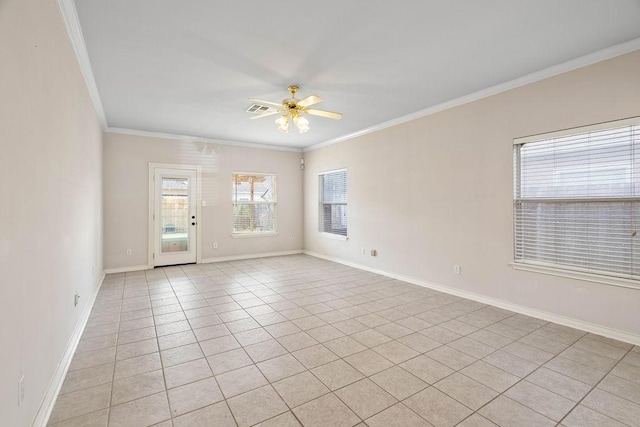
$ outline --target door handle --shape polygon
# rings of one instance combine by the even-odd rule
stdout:
[[[192,222],[191,225],[194,226],[196,225],[196,222]]]

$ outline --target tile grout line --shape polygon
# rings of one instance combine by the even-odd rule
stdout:
[[[537,367],[537,368],[528,374],[506,389],[497,396],[492,399],[484,405],[478,409],[478,411],[488,405],[499,397],[503,395],[508,391],[517,385],[524,381],[532,374],[536,372],[546,364],[557,357],[561,357],[560,354],[561,353],[572,346],[579,341],[588,334],[586,332],[577,338],[563,350],[559,353],[558,353],[553,357]],[[549,419],[557,424],[561,424],[561,421],[557,421],[553,420],[547,416],[517,401],[515,402],[543,416],[544,417]],[[545,324],[534,330],[530,332],[517,340],[513,342],[518,341],[525,337],[530,335],[534,333],[545,326],[554,323],[550,322],[546,322]],[[563,419],[578,405],[573,405],[569,411],[561,418]],[[545,387],[538,386],[548,391],[561,397],[563,397],[553,391],[548,389]],[[555,342],[560,342],[553,339],[545,337],[545,338]],[[505,398],[514,400],[507,396],[504,396]],[[572,378],[568,376],[569,375],[564,375],[569,378]],[[563,375],[562,373],[558,372],[558,374]],[[520,357],[514,354],[513,356]],[[574,378],[571,379],[578,381]],[[537,386],[537,384],[531,383],[533,384]],[[560,343],[563,344],[565,343]],[[525,360],[527,359],[522,359]],[[567,399],[570,400],[572,399]]]
[[[158,334],[157,328],[156,317],[153,310],[153,304],[151,300],[150,288],[149,287],[148,278],[145,271],[145,278],[147,285],[147,291],[149,298],[149,303],[152,316],[153,323],[154,325],[155,339],[158,350],[158,357],[160,361],[160,366],[161,368],[164,386],[164,391],[167,404],[167,407],[169,411],[169,420],[173,420],[171,405],[169,399],[169,390],[167,384],[164,366],[164,362],[162,356]],[[173,290],[173,286],[170,285],[174,294],[175,296],[175,291]],[[163,422],[167,420],[162,420],[159,422]],[[171,421],[172,425],[174,423]]]
[[[259,279],[254,279],[257,283],[246,284],[248,281],[239,281],[237,275],[235,279],[232,275],[231,277],[226,271],[220,270],[217,270],[221,272],[235,283],[231,283],[213,284],[213,286],[218,288],[222,292],[223,292],[239,306],[238,311],[241,310],[248,314],[248,319],[254,320],[259,326],[255,328],[244,330],[240,330],[235,333],[231,332],[226,325],[227,324],[238,320],[230,320],[227,322],[221,319],[221,324],[224,325],[228,332],[227,335],[231,336],[235,339],[235,334],[251,330],[263,330],[276,342],[281,346],[279,339],[280,338],[298,333],[297,331],[292,334],[282,335],[277,338],[266,329],[269,326],[285,322],[289,322],[297,326],[294,321],[288,318],[281,322],[264,324],[256,320],[254,316],[260,316],[261,314],[251,314],[250,309],[255,306],[245,306],[241,305],[242,301],[255,298],[261,301],[277,314],[285,310],[278,310],[270,306],[278,302],[290,302],[297,305],[297,308],[305,309],[305,307],[318,304],[324,304],[329,301],[334,301],[341,300],[350,305],[336,308],[332,306],[326,306],[331,309],[320,312],[312,311],[308,311],[309,315],[304,317],[313,317],[321,320],[326,324],[319,327],[329,326],[336,328],[334,325],[342,320],[327,321],[318,316],[326,312],[334,312],[343,314],[341,310],[345,310],[361,306],[366,306],[366,308],[362,307],[370,313],[357,316],[353,316],[353,310],[345,320],[353,320],[357,321],[357,317],[366,316],[370,314],[374,314],[380,316],[380,312],[391,310],[397,310],[397,308],[405,305],[412,304],[405,298],[396,298],[396,304],[386,306],[386,308],[371,308],[370,305],[373,305],[376,301],[385,300],[395,297],[385,295],[382,291],[385,288],[381,287],[381,283],[386,283],[386,281],[375,282],[371,283],[362,283],[367,280],[364,278],[350,281],[349,279],[345,282],[350,286],[343,289],[345,292],[349,292],[353,295],[345,295],[344,293],[340,296],[333,294],[336,290],[335,288],[339,282],[329,282],[324,280],[312,281],[310,283],[318,283],[321,285],[313,287],[305,286],[308,282],[303,279],[299,281],[297,279],[293,280],[294,283],[287,285],[273,285],[283,282],[291,281],[291,279],[275,279],[266,283],[262,283]],[[432,323],[434,322],[427,322],[431,326],[417,330],[410,328],[411,332],[407,334],[394,338],[390,337],[370,326],[365,324],[368,328],[364,330],[374,330],[390,338],[389,343],[394,343],[402,345],[412,349],[412,351],[416,351],[417,355],[399,363],[389,360],[392,365],[386,369],[369,375],[365,375],[360,379],[335,390],[330,390],[328,393],[335,396],[348,408],[353,412],[350,407],[337,396],[335,392],[345,387],[347,387],[363,379],[368,379],[372,382],[371,377],[378,373],[394,367],[398,367],[408,374],[419,379],[412,373],[400,366],[400,364],[421,356],[429,357],[426,353],[446,346],[446,347],[476,359],[472,364],[478,361],[483,361],[484,358],[499,351],[513,343],[518,342],[525,337],[530,335],[545,326],[553,323],[546,322],[527,334],[517,339],[512,339],[514,338],[504,336],[499,333],[496,334],[510,340],[511,342],[495,349],[494,351],[481,358],[476,358],[476,357],[449,345],[452,342],[464,338],[468,338],[475,342],[488,347],[494,347],[469,336],[477,332],[486,330],[486,328],[510,318],[518,315],[514,313],[506,317],[496,321],[494,321],[483,327],[477,327],[477,326],[460,319],[460,318],[474,313],[491,306],[485,304],[472,310],[464,311],[460,314],[454,317],[448,319],[442,322]],[[458,332],[452,331],[461,336],[447,343],[442,343],[426,335],[422,334],[433,341],[438,342],[440,345],[431,349],[426,352],[422,352],[398,340],[404,336],[419,333],[425,330],[436,326],[441,327],[441,323],[446,323],[452,320],[455,320],[475,328],[475,330],[466,334],[461,334]],[[397,321],[407,318],[416,317],[419,315],[433,310],[435,314],[439,314],[435,310],[467,300],[462,298],[458,298],[445,304],[436,306],[432,308],[429,308],[420,312],[416,312],[402,318],[398,318],[391,320],[385,316],[381,316],[386,322],[376,327],[393,324],[401,326],[406,328],[407,327]],[[164,372],[164,363],[161,356],[162,351],[160,350],[158,333],[157,328],[158,326],[155,320],[155,314],[153,310],[153,305],[151,299],[151,295],[149,281],[145,274],[145,278],[147,290],[147,297],[149,301],[153,319],[156,344],[158,345],[158,354],[160,358],[161,368],[163,372],[163,377],[167,398],[168,400],[168,393],[166,379]],[[209,307],[213,308],[209,299],[204,298],[203,291],[199,286],[199,283],[194,283],[188,272],[181,268],[182,271],[186,280],[185,282],[176,281],[176,285],[188,284],[194,288],[203,301],[207,302],[207,306],[198,307],[194,307],[193,310],[196,310],[200,308]],[[334,296],[335,298],[328,300],[320,300],[318,299],[316,303],[301,305],[296,304],[293,300],[305,298],[312,298],[316,295],[322,295],[327,294]],[[430,387],[434,387],[435,389],[440,390],[434,385],[438,382],[443,380],[456,373],[460,373],[463,375],[460,371],[470,365],[466,365],[459,369],[455,370],[450,374],[445,377],[440,379],[432,384],[425,382],[427,386],[419,391],[399,401],[395,396],[391,395],[396,401],[392,406],[402,402],[414,395]],[[116,337],[116,359],[117,357],[117,348],[118,346],[117,341],[120,336],[120,332],[122,310],[124,303],[124,296],[126,292],[126,274],[123,279],[122,292],[120,300],[121,301],[119,311],[119,321],[118,331]],[[184,302],[180,301],[180,296],[196,295],[194,294],[186,294],[178,296],[176,290],[166,274],[165,274],[174,295],[178,301],[179,306],[180,304],[181,313],[185,314],[185,307],[182,305],[188,302],[199,301],[199,300],[186,301]],[[483,405],[483,407],[487,405],[498,397],[506,392],[512,387],[520,383],[534,372],[538,371],[547,361],[540,365],[536,362],[532,362],[538,366],[533,372],[520,379],[510,387],[498,394],[495,398]],[[201,352],[206,360],[210,370],[212,371],[212,376],[218,387],[221,388],[207,358],[202,348],[201,343],[206,340],[200,341],[196,336],[196,341]],[[597,384],[590,389],[590,392],[598,386],[606,377],[623,359],[633,349],[633,345],[618,362],[600,380]],[[270,304],[261,298],[269,295],[276,295],[284,299],[281,301],[272,301]],[[321,342],[314,339],[317,343],[316,345],[321,345],[332,353],[334,353],[331,349],[327,348],[326,343],[342,338],[341,336],[330,340],[326,340]],[[358,297],[370,294],[372,293],[377,294],[377,299],[369,299],[369,301],[362,301],[362,299],[358,299]],[[252,294],[252,297],[244,299],[245,298],[236,300],[233,296],[246,292]],[[373,349],[378,346],[369,347],[367,344],[365,349],[360,352],[363,352],[369,350],[373,351],[388,361],[387,357]],[[282,356],[283,355],[273,356],[259,362],[255,362],[251,356],[252,364],[260,369],[257,365],[260,363]],[[194,333],[195,331],[192,324],[192,320],[198,317],[205,317],[203,316],[198,316],[192,319],[185,317],[189,325],[189,332]],[[442,295],[439,293],[430,293],[429,296],[421,297],[420,301],[428,300],[433,297],[438,297]],[[113,385],[115,381],[115,363],[114,365],[114,372],[112,375],[112,383],[110,397],[110,403],[113,401]],[[274,293],[264,295],[255,293],[253,292],[262,290],[258,288],[265,288]],[[213,277],[206,274],[205,270],[201,270],[203,277],[195,277],[195,279],[210,279]],[[567,412],[561,421],[589,394],[588,392],[582,399]],[[223,399],[227,405],[227,408],[235,421],[235,416],[228,405],[227,399],[225,398],[223,393]],[[396,296],[400,297],[403,295],[412,293],[413,291],[408,288],[402,288],[407,290]],[[344,356],[335,355],[339,358],[335,360],[341,360],[351,366],[344,358],[350,355]],[[305,372],[309,372],[322,383],[322,382],[311,370],[305,366]],[[584,334],[575,340],[568,348],[574,345],[578,341],[588,334]],[[354,339],[351,334],[347,334],[341,330],[337,329],[343,334],[343,337],[347,337]],[[285,402],[286,406],[296,419],[298,419],[290,406]],[[110,422],[111,414],[111,404],[108,409],[108,419]],[[301,331],[308,335],[308,331],[315,328],[301,329]],[[174,418],[170,408],[170,403],[167,401],[169,408],[171,420]],[[221,313],[229,312],[228,311],[220,312],[219,313],[214,310],[214,314],[219,317]],[[559,355],[563,350],[548,360],[552,360],[560,356]],[[303,294],[299,296],[283,296],[287,294],[298,294]],[[292,352],[287,349],[286,355],[290,355],[295,357]],[[269,386],[274,389],[273,384],[270,380],[267,380]],[[470,409],[473,411],[470,416],[478,412],[482,407],[477,410]],[[228,292],[229,289],[225,289],[230,286],[232,286],[234,292]],[[264,420],[262,422],[279,416],[283,414],[279,414]],[[463,403],[450,396],[449,397],[466,407]],[[291,377],[298,374],[293,374],[280,379],[281,380]],[[388,407],[368,417],[369,418],[387,409]],[[240,348],[244,350],[247,346],[240,344]],[[556,393],[544,387],[541,388],[555,394]],[[517,358],[521,357],[508,352],[511,355]],[[240,394],[243,394],[255,390],[255,388]],[[261,273],[258,271],[258,276],[267,274],[265,273]],[[303,277],[305,276],[299,273],[294,274]],[[540,350],[537,347],[531,346],[533,349]],[[318,367],[326,365],[332,361],[318,366]],[[245,276],[252,277],[248,272]],[[553,340],[553,338],[543,337],[543,338]],[[360,301],[355,303],[349,302],[355,300],[355,301]],[[339,276],[342,277],[349,277],[349,275]],[[589,350],[583,349],[580,350],[589,352]],[[135,328],[132,330],[140,329],[144,329],[142,328]],[[383,387],[384,392],[389,394]],[[445,327],[446,331],[451,329]],[[492,331],[486,331],[492,333],[497,333]],[[198,408],[193,411],[195,411],[203,408]],[[513,327],[509,324],[505,324],[508,326]],[[524,345],[529,345],[525,343],[521,343]],[[213,353],[217,355],[222,353]],[[501,370],[500,368],[496,367],[494,368]],[[280,395],[277,391],[276,389],[276,394]],[[241,292],[238,288],[242,288]],[[374,384],[378,384],[374,380]],[[315,397],[312,401],[319,397]],[[185,413],[186,414],[192,412],[192,411]],[[444,391],[443,393],[448,396]],[[254,343],[247,345],[253,345]],[[580,364],[580,362],[574,362]],[[187,384],[195,382],[193,381]],[[486,387],[484,384],[480,383],[481,384]],[[187,309],[188,311],[192,309]],[[561,375],[565,375],[560,373],[559,373]],[[568,376],[568,378],[573,378]],[[382,345],[387,343],[383,343]],[[175,348],[181,347],[179,346]],[[312,369],[318,368],[316,367]],[[266,314],[268,313],[261,313]],[[358,353],[351,353],[356,354]]]
[[[459,372],[472,364],[466,366],[445,377],[438,381],[438,382],[450,377],[456,373],[459,373],[472,380],[482,385],[491,389],[492,390],[497,392],[498,394],[494,397],[481,406],[476,410],[470,408],[462,402],[461,402],[454,397],[439,389],[438,390],[457,402],[464,406],[473,412],[461,420],[458,424],[463,422],[472,416],[476,413],[486,419],[483,415],[479,413],[480,410],[488,405],[497,399],[502,396],[510,389],[514,387],[525,379],[527,377],[519,377],[515,375],[489,363],[484,361],[485,358],[501,350],[505,347],[509,345],[514,342],[517,342],[525,336],[527,336],[533,333],[548,324],[550,322],[546,322],[546,323],[542,325],[518,339],[514,340],[510,343],[503,346],[491,353],[484,357],[477,360],[476,362],[472,363],[473,364],[478,361],[482,361],[494,367],[495,368],[507,373],[508,374],[515,376],[519,378],[519,380],[501,392],[498,392],[490,387],[484,384],[480,383],[474,379],[465,375],[466,374]],[[526,361],[527,360],[515,355],[511,355],[521,359]],[[497,321],[492,324],[498,323]],[[524,329],[523,332],[527,332]],[[536,370],[540,368],[538,367]],[[531,374],[527,374],[527,376],[529,375]],[[521,403],[515,402],[519,404]],[[508,398],[507,396],[504,397]],[[549,417],[544,416],[547,418]],[[484,328],[481,329],[484,330]],[[509,316],[512,317],[514,316]],[[520,328],[515,328],[518,329]]]
[[[593,386],[588,392],[567,411],[560,421],[553,420],[547,416],[532,408],[519,402],[515,401],[517,403],[549,419],[554,422],[558,425],[561,424],[564,419],[589,395],[597,386],[622,360],[633,348],[633,345],[604,376],[599,380],[597,384]],[[584,337],[590,335],[587,333],[585,333],[579,337],[575,340],[563,350],[552,358],[540,365],[535,370],[523,377],[518,381],[500,393],[476,411],[474,413],[478,412],[479,410],[488,405],[499,397],[505,394],[509,390],[524,381],[532,374],[538,371],[541,367],[545,367],[545,364],[554,359],[558,357],[563,357],[559,355],[566,350],[574,345]],[[568,400],[572,401],[572,399],[569,399],[545,387],[540,386],[534,383],[530,383],[558,396],[562,397]],[[553,324],[552,322],[548,322],[544,325],[543,325],[519,339],[514,341],[514,342],[518,341],[526,336],[530,335],[548,324]],[[563,374],[552,369],[547,368],[561,375],[567,376],[567,377],[585,384],[581,381]],[[575,363],[582,365],[581,363],[568,359]],[[583,351],[591,352],[584,349],[580,349]],[[509,399],[514,400],[507,396],[503,396]],[[545,338],[554,341],[556,341],[551,338]],[[474,414],[470,414],[467,418],[472,416]],[[589,366],[583,365],[588,368]],[[520,357],[516,355],[512,356]]]
[[[112,408],[113,395],[115,380],[115,376],[117,360],[118,348],[118,342],[120,335],[120,326],[122,315],[122,306],[124,301],[125,285],[126,283],[123,277],[122,294],[120,300],[120,304],[118,316],[118,331],[116,334],[116,349],[114,357],[114,366],[112,375],[111,388],[109,396],[109,405],[107,409],[107,427],[111,421],[112,412],[111,408]]]
[[[364,379],[368,379],[378,386],[379,387],[375,382],[375,381],[371,380],[370,377],[386,370],[385,368],[384,370],[375,373],[370,375],[364,375],[364,377],[363,378],[353,382],[345,385],[335,390],[333,390],[329,389],[329,393],[324,394],[323,396],[327,394],[332,394],[338,399],[348,408],[353,412],[347,403],[342,400],[335,392],[363,380]],[[392,367],[396,366],[403,370],[403,371],[408,373],[410,375],[416,377],[412,373],[407,371],[400,366],[399,367],[400,363],[403,363],[407,361],[406,359],[404,362],[396,363],[388,359],[383,355],[380,354],[376,351],[375,351],[373,347],[367,347],[366,349],[361,351],[362,352],[369,350],[371,350],[378,354],[382,357],[387,360],[389,360],[389,362],[393,364],[393,366],[386,369],[391,369]],[[405,400],[418,393],[430,387],[434,387],[434,385],[426,382],[424,382],[428,385],[425,388],[409,396],[408,396],[404,399],[400,400],[396,398],[385,390],[383,388],[383,391],[393,397],[397,402],[390,406],[393,406],[399,403],[401,403]],[[335,356],[338,356],[338,359],[326,363],[315,367],[312,369],[315,369],[319,367],[327,365],[334,362],[338,360],[342,360],[350,366],[352,366],[344,359],[345,358],[337,355]],[[305,369],[319,380],[322,384],[323,383],[321,379],[317,377],[317,375],[311,371],[313,370],[309,368]],[[401,344],[406,346],[406,345],[395,338],[388,337],[388,338],[392,338],[387,342],[397,342]],[[379,411],[373,414],[369,417],[367,418],[370,418],[383,411],[389,408],[387,406]],[[379,326],[387,325],[392,323],[397,324],[395,321],[390,321],[386,318],[384,319],[389,321]],[[408,359],[409,360],[424,355],[426,356],[424,352],[419,352],[417,353],[419,354],[412,358]],[[318,340],[318,344],[322,345],[325,349],[324,343],[328,342],[333,340],[327,340],[329,341],[319,342]],[[475,311],[481,310],[484,307],[482,307],[465,314],[469,314]],[[431,350],[445,346],[447,344],[440,343],[441,345]],[[374,330],[376,329],[365,324],[365,326],[368,326],[370,330]],[[296,374],[280,379],[282,380],[296,375],[298,374]],[[306,333],[309,330],[315,328],[309,328],[311,329],[304,330],[302,331]],[[419,333],[420,331],[411,330],[414,331],[411,333]],[[363,422],[365,421],[362,418],[358,416],[362,423]],[[347,334],[344,334],[345,337],[350,337],[351,339],[351,336]],[[290,409],[292,413],[293,412],[291,407],[287,404],[287,405]],[[491,325],[491,324],[499,322],[499,320],[488,325],[487,326]],[[423,419],[425,419],[418,414],[415,414],[418,416]],[[408,408],[411,412],[415,413],[414,411],[409,408]],[[272,338],[278,341],[278,339],[274,337]],[[301,406],[305,404],[306,403],[301,404],[297,406]],[[295,358],[295,356],[290,352],[287,354],[292,354]],[[386,344],[386,341],[385,343],[379,344],[381,345]],[[272,358],[264,360],[269,360],[274,359]],[[262,329],[263,328],[265,326],[261,325]],[[479,331],[483,328],[478,328]],[[454,371],[455,374],[459,371]],[[454,305],[455,302],[450,303]],[[511,317],[512,316],[509,316],[504,319]],[[358,320],[355,318],[350,318],[356,320]],[[327,325],[332,325],[329,323],[327,323]],[[335,339],[338,339],[343,337],[339,337]],[[274,358],[279,357],[280,356],[275,356]],[[312,314],[310,315],[314,316],[316,315]],[[420,330],[423,330],[427,328],[424,328]],[[475,333],[476,331],[469,333]],[[467,335],[465,335],[460,336],[463,337]],[[448,305],[449,304],[445,304],[444,306]],[[412,347],[408,346],[407,347],[411,348]],[[417,350],[413,349],[411,349],[415,351]],[[357,354],[358,352],[357,353],[353,353],[353,354]],[[371,313],[369,314],[373,314],[375,313]],[[355,367],[353,368],[357,370]],[[327,350],[331,351],[330,349]],[[415,313],[418,314],[420,313]],[[410,317],[412,316],[407,316]],[[308,348],[310,347],[305,347]]]
[[[240,425],[237,421],[236,417],[228,403],[228,399],[225,395],[221,388],[217,378],[216,377],[208,359],[203,350],[201,345],[201,341],[197,339],[196,335],[196,341],[203,355],[204,359],[207,363],[207,365],[211,372],[212,377],[216,384],[219,390],[224,402],[227,409],[233,420],[236,425]],[[193,327],[191,323],[187,317],[191,332],[195,334]],[[203,297],[204,300],[208,302],[202,295],[199,288],[194,285],[197,290],[199,295]],[[197,408],[192,411],[179,415],[181,416],[201,409],[203,408]],[[172,413],[171,417],[172,423],[174,418]],[[182,303],[179,302],[181,306],[182,309]],[[216,404],[220,402],[216,402],[212,404]],[[219,317],[217,313],[215,315]],[[184,307],[183,312],[184,314]]]
[[[385,324],[395,323],[396,322],[390,321],[386,323]],[[397,341],[397,339],[393,339],[388,342],[394,341]],[[397,366],[393,361],[389,361],[392,363]],[[264,328],[264,325],[261,325],[262,328]],[[323,342],[319,343],[321,344],[325,343]],[[442,346],[446,345],[444,344],[440,345]],[[271,358],[269,359],[265,359],[267,360],[271,360]],[[344,358],[340,358],[341,361]],[[419,355],[422,354],[424,353],[419,353]],[[346,335],[344,336],[350,336],[348,335],[344,334]],[[156,334],[156,339],[158,338]],[[274,336],[273,338],[277,340]],[[368,376],[364,378],[369,378]],[[418,331],[413,331],[416,332],[420,332]],[[233,333],[229,334],[232,335],[233,335]],[[370,349],[374,349],[372,348],[367,348]],[[183,311],[184,313],[184,309],[183,307]],[[179,304],[182,305],[182,303]],[[304,330],[305,332],[307,331],[305,330]],[[178,299],[179,301],[179,296]],[[141,329],[143,328],[138,328]],[[372,329],[374,328],[369,328]],[[324,365],[319,365],[322,366]],[[311,373],[313,374],[312,371]],[[388,320],[387,318],[386,320]],[[199,340],[198,342],[200,342]],[[403,344],[402,342],[401,344]],[[330,361],[329,363],[331,363]],[[411,375],[413,375],[412,373]],[[136,400],[135,398],[134,400]],[[177,298],[177,295],[176,296]],[[163,368],[164,370],[164,367]]]
[[[633,349],[633,345],[616,363],[616,364],[609,369],[605,375],[603,375],[601,379],[593,386],[591,388],[565,415],[557,424],[561,424],[571,412],[577,407],[597,388],[599,384],[607,378],[611,373],[623,360]],[[587,407],[590,409],[608,418],[613,418],[606,414],[602,414],[600,411]],[[627,424],[622,422],[621,422],[623,424]]]
[[[338,389],[334,390],[330,390],[328,394],[332,394],[342,402],[345,406],[351,410],[351,408],[345,403],[347,402],[342,401],[339,396],[335,394],[335,390],[336,391],[349,386],[350,385],[362,380],[361,378],[360,380],[356,381],[353,383],[348,384]],[[326,365],[333,362],[337,360],[342,360],[346,363],[348,364],[348,362],[342,357],[338,356],[339,358],[331,362],[328,362],[324,364],[314,367],[313,369]],[[476,311],[480,310],[485,307],[480,307],[476,309],[468,312],[458,317],[460,317],[469,314],[470,314]],[[393,338],[389,337],[387,338],[391,338],[388,342],[397,342],[403,345],[405,345],[404,343],[397,341],[397,338]],[[413,374],[405,370],[393,361],[389,360],[390,363],[393,363],[394,366],[397,366],[404,370],[404,371],[409,373],[410,375],[414,376]],[[383,326],[391,323],[398,324],[394,321],[391,321],[387,319],[386,318],[384,319],[388,321],[387,322],[378,326]],[[322,382],[322,380],[315,375],[311,370],[312,369],[307,368],[306,370],[319,380]],[[465,335],[461,335],[461,338],[466,337],[466,336],[476,332],[479,330],[481,330],[484,328],[477,328],[477,330]],[[502,320],[504,320],[515,315],[515,314],[505,318],[489,324],[488,326],[492,325],[492,324],[500,322]],[[367,347],[364,351],[371,350],[375,352],[377,354],[379,354],[377,351],[375,351],[373,347]],[[405,400],[414,395],[412,394],[412,395],[405,398],[406,399],[400,400],[396,399],[397,401],[397,403],[401,403]],[[451,304],[454,304],[459,301],[455,301],[444,305],[438,306],[440,307],[444,307]],[[445,343],[440,343],[441,345],[433,349],[432,350],[448,345]],[[430,387],[434,387],[434,385],[433,384],[425,383],[429,385],[424,389],[420,390],[421,391],[426,389]],[[367,376],[366,375],[362,378],[364,379],[368,379],[371,377],[369,376],[375,375],[375,374],[371,374],[373,375]],[[425,355],[426,357],[425,353],[423,353],[419,352],[417,356],[416,356],[413,358],[421,356],[419,355]],[[323,345],[326,349],[326,346],[324,346],[324,343],[329,341],[323,341],[325,342],[318,342],[318,344]],[[373,327],[371,327],[365,324],[365,326],[368,326],[369,330],[375,330],[375,328]],[[315,328],[309,328],[311,329],[301,330],[306,333],[307,333],[307,331]],[[315,314],[311,313],[310,312],[310,316],[305,316],[308,317],[315,316]],[[453,375],[453,373],[456,373],[460,370],[456,370],[448,376]],[[418,333],[421,331],[419,330],[418,331],[414,331],[411,333]],[[456,318],[452,318],[448,320],[446,321],[458,319]],[[378,412],[378,413],[384,411],[384,410],[388,408],[385,408]],[[380,354],[381,358],[382,357],[388,360],[387,358]],[[291,411],[291,413],[293,408],[292,408],[287,404]],[[357,318],[353,317],[349,319],[352,319],[357,320]],[[264,329],[264,325],[260,325],[261,328]],[[264,359],[266,360],[264,361],[274,359],[272,358],[268,358],[270,359]],[[277,338],[273,337],[271,338],[276,339],[274,340],[278,341]],[[246,393],[256,389],[253,389],[248,391],[244,393]],[[350,337],[350,335],[345,334],[345,336]],[[304,306],[299,306],[300,308],[304,308]],[[461,351],[454,348],[453,348],[454,350],[459,351]],[[291,376],[283,378],[283,379],[291,377],[292,375]],[[369,314],[375,314],[375,312],[373,312]],[[243,348],[246,347],[241,345],[242,349]],[[410,411],[416,413],[413,411],[409,408]],[[245,307],[244,309],[243,307],[242,309],[246,311]],[[329,323],[327,323],[327,325],[332,325]],[[387,342],[381,344],[379,345],[386,344],[386,343]],[[373,416],[377,414],[377,413],[372,415],[370,416]],[[422,418],[419,414],[415,414],[421,417]],[[232,333],[231,333],[231,335],[236,335]],[[474,357],[475,359],[475,355],[470,357]],[[302,404],[298,406],[300,406],[304,404],[303,402]],[[545,325],[541,325],[540,327],[544,326]],[[427,328],[423,328],[422,330],[426,329]],[[419,393],[420,392],[416,392],[415,394]],[[361,421],[362,421],[364,422],[365,421],[361,419]],[[436,326],[433,324],[432,324],[432,326]],[[472,325],[470,325],[474,327],[476,326]],[[276,356],[274,358],[278,357],[280,356]],[[407,359],[409,360],[413,359],[412,357],[411,359]],[[290,354],[291,354],[291,352],[287,353]],[[269,304],[267,303],[265,302],[265,304]],[[417,313],[415,314],[419,314],[421,313]],[[407,317],[411,317],[413,316],[409,316]],[[440,381],[443,379],[444,379],[443,377]],[[272,384],[270,381],[270,385]],[[327,350],[331,351],[330,349]],[[462,402],[458,402],[461,403],[462,405]],[[256,362],[253,363],[256,364]],[[349,366],[351,366],[350,363]],[[375,373],[377,374],[379,372]],[[282,414],[277,415],[278,416]],[[340,299],[342,298],[337,298]],[[361,317],[363,316],[358,316]],[[447,322],[442,322],[445,323]],[[356,354],[358,353],[353,353]],[[249,292],[251,292],[250,290]],[[382,311],[384,311],[383,309]],[[295,318],[294,320],[296,320]],[[290,319],[289,321],[291,321]],[[324,326],[326,326],[325,324]],[[452,332],[454,332],[453,330]],[[328,340],[330,341],[332,340]],[[515,339],[514,341],[516,341]],[[306,348],[308,348],[307,346]],[[410,346],[409,348],[411,348]],[[501,346],[500,348],[502,348]],[[478,360],[480,360],[479,358]],[[403,363],[402,361],[401,363]],[[388,369],[390,369],[389,367]],[[462,369],[464,369],[463,367]],[[383,371],[379,371],[381,372]],[[359,416],[358,418],[360,418]],[[252,317],[253,319],[253,316]],[[414,350],[415,352],[415,349]],[[464,352],[463,353],[464,355]],[[292,355],[293,357],[293,354]],[[375,382],[374,383],[375,385]],[[437,390],[437,387],[436,388]],[[276,391],[277,393],[277,390]],[[385,391],[386,393],[386,390]],[[394,398],[395,400],[395,397]],[[455,401],[455,398],[454,399]],[[285,403],[286,405],[286,402]]]

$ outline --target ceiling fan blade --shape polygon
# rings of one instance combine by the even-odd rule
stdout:
[[[301,107],[307,107],[321,102],[324,100],[320,97],[315,95],[311,95],[307,97],[298,102],[297,105]]]
[[[342,114],[340,113],[333,112],[321,110],[311,109],[305,109],[304,111],[309,114],[323,117],[338,120],[342,118]]]
[[[256,119],[273,115],[278,114],[281,112],[279,111],[271,111],[273,112],[262,113],[264,114],[256,115],[249,118],[251,119]]]
[[[257,104],[273,105],[274,106],[282,107],[282,103],[277,103],[269,101],[258,99],[253,98],[249,98],[249,100]]]

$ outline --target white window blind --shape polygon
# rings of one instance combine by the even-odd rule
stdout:
[[[321,232],[343,236],[347,237],[347,171],[344,169],[335,171],[326,172],[319,175],[319,194],[320,198],[319,207],[319,231]]]
[[[535,264],[638,280],[640,276],[640,174],[640,120],[630,119],[529,138],[514,141],[514,192],[515,262]]]
[[[276,231],[276,176],[272,174],[256,174],[234,173],[233,178],[233,234],[272,233]]]

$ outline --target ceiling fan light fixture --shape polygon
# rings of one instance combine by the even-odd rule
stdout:
[[[309,121],[305,117],[298,115],[299,116],[295,116],[293,120],[298,129],[301,134],[306,132],[310,129],[309,125]]]
[[[304,116],[308,114],[338,120],[342,118],[342,114],[334,112],[308,108],[323,101],[319,96],[313,95],[308,96],[303,99],[294,98],[299,88],[295,84],[288,87],[291,97],[283,99],[281,103],[252,98],[248,98],[255,104],[246,111],[253,112],[260,110],[261,114],[249,118],[256,119],[270,116],[278,114],[281,115],[275,122],[276,126],[281,133],[288,134],[290,122],[294,123],[300,134],[305,133],[310,130],[309,120]],[[277,110],[272,107],[278,107]]]
[[[275,123],[279,131],[283,133],[288,133],[289,121],[289,117],[286,115],[284,115],[276,119]]]

